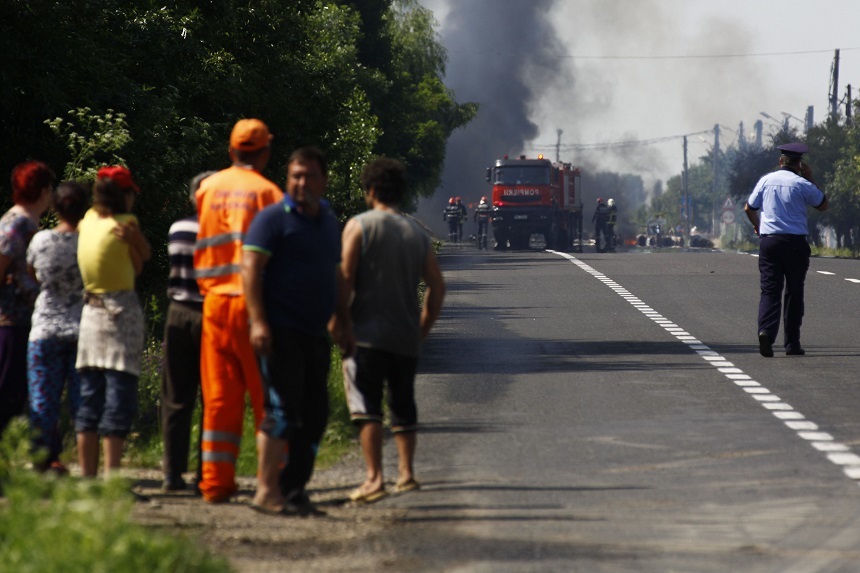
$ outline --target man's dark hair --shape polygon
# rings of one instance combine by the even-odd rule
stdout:
[[[83,217],[87,210],[89,205],[88,188],[82,183],[77,181],[65,181],[60,184],[55,192],[54,209],[60,219],[65,221],[75,227]]]
[[[360,183],[365,192],[373,188],[376,199],[386,205],[398,205],[404,197],[406,189],[406,169],[402,162],[392,158],[382,157],[371,162],[364,167],[360,176]]]
[[[328,169],[328,163],[324,152],[320,149],[314,146],[307,146],[296,149],[292,152],[288,159],[288,165],[294,162],[307,163],[315,162],[320,168],[323,175],[327,177]]]
[[[135,194],[134,189],[120,187],[115,181],[109,178],[97,179],[93,185],[93,208],[101,215],[114,215],[127,213],[127,208],[125,199],[127,193]]]
[[[242,163],[250,165],[255,163],[260,156],[270,151],[269,145],[258,149],[250,151],[246,150],[241,150],[233,148],[232,150],[237,160]]]

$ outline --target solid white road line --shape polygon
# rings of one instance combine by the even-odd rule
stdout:
[[[570,254],[549,250],[547,252],[563,257],[581,269],[609,286],[620,296],[643,314],[698,354],[704,360],[737,385],[803,439],[811,443],[816,450],[825,453],[830,462],[841,467],[846,476],[853,480],[860,482],[860,456],[852,452],[848,446],[836,441],[833,436],[820,430],[817,424],[809,420],[803,415],[726,359],[679,326],[661,315],[651,307],[622,287],[615,281]],[[835,274],[827,271],[815,271],[821,274],[830,275]],[[859,279],[845,279],[854,282],[860,283]]]

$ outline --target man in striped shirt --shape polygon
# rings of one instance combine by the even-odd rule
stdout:
[[[193,413],[200,383],[200,347],[203,297],[200,293],[194,274],[193,255],[199,227],[197,214],[173,222],[168,233],[168,259],[170,267],[167,292],[169,300],[164,336],[165,352],[165,365],[161,388],[162,432],[164,444],[163,470],[164,474],[163,491],[179,491],[187,488],[181,474],[187,471],[190,443],[190,435]],[[191,205],[195,205],[195,194],[201,182],[216,171],[209,171],[198,174],[190,181]],[[200,481],[200,464],[198,460],[197,481]]]

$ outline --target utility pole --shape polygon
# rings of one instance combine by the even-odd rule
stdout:
[[[739,124],[738,136],[739,146],[740,150],[742,151],[746,150],[748,143],[745,136],[744,125],[743,120]]]
[[[848,84],[847,87],[846,115],[846,124],[850,126],[852,123],[853,104],[852,99],[852,89],[850,84]]]
[[[814,127],[814,106],[810,105],[807,109],[805,120],[806,126],[806,133]],[[850,85],[849,88],[850,90]]]
[[[690,236],[690,199],[688,185],[688,144],[687,137],[686,134],[683,138],[683,163],[682,182],[684,202],[685,241],[689,246]]]
[[[757,120],[754,124],[755,136],[755,146],[757,150],[762,148],[763,142],[763,123],[761,120]]]
[[[831,115],[835,121],[838,117],[838,91],[839,69],[840,50],[836,48],[834,59],[832,66],[831,74],[830,106]]]
[[[715,231],[719,225],[719,221],[717,217],[717,207],[720,201],[718,197],[718,168],[720,149],[720,128],[719,124],[715,124],[714,129],[713,165],[713,178],[712,195],[714,202],[714,210],[712,214],[712,223]]]
[[[562,129],[557,129],[557,133],[556,156],[556,163],[560,163],[560,152],[561,138],[563,131]]]

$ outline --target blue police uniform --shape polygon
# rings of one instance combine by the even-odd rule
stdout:
[[[761,293],[758,317],[758,327],[760,351],[765,356],[772,356],[771,345],[775,342],[779,327],[781,310],[783,315],[784,345],[787,354],[804,354],[800,342],[800,329],[804,312],[804,284],[809,265],[810,249],[807,239],[808,232],[807,213],[808,206],[819,207],[825,202],[825,195],[814,183],[796,174],[790,168],[784,167],[779,170],[764,176],[758,181],[747,202],[749,208],[760,211],[759,221],[760,249],[759,264]],[[788,144],[778,148],[787,156],[799,158],[808,150],[804,144]]]

